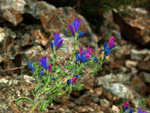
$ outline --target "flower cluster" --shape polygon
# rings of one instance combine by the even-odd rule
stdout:
[[[74,18],[72,24],[69,24],[69,29],[74,37],[76,32],[77,34],[79,27],[79,25],[82,23],[80,22],[81,20],[79,17],[78,19]],[[77,39],[78,37],[78,39],[83,36],[84,33],[79,31]]]
[[[122,113],[126,112],[129,108],[129,102],[127,100],[122,107],[123,107],[123,112]],[[138,108],[138,112],[136,113],[147,113],[147,111],[145,110],[142,111],[142,107],[141,106]],[[130,111],[129,109],[128,113],[132,113],[132,109],[130,107]]]
[[[111,36],[108,43],[107,40],[104,44],[104,49],[101,49],[100,51],[100,55],[103,50],[104,52],[103,60],[104,59],[106,58],[106,55],[107,57],[113,47],[115,46],[114,39],[114,38],[115,37]]]
[[[73,75],[75,76],[71,79],[68,79],[67,82],[68,85],[72,84],[70,83],[75,83],[77,81],[78,75]]]
[[[37,99],[32,100],[31,98],[25,97],[20,98],[16,100],[16,103],[21,100],[26,100],[32,103],[33,107],[30,113],[35,109],[39,102],[41,105],[39,109],[40,111],[44,110],[45,106],[51,102],[52,102],[55,97],[63,94],[73,89],[77,90],[81,90],[83,85],[81,84],[80,83],[80,79],[84,73],[82,72],[83,66],[85,69],[91,65],[95,65],[93,64],[96,63],[96,65],[92,67],[91,66],[92,70],[91,72],[87,74],[93,74],[98,71],[101,67],[105,58],[114,49],[116,45],[114,42],[114,37],[112,36],[109,41],[109,43],[105,41],[104,48],[105,49],[101,49],[100,52],[104,51],[104,55],[103,62],[101,58],[99,59],[96,57],[92,57],[92,49],[89,45],[86,51],[84,51],[82,46],[80,47],[80,51],[78,55],[78,51],[75,51],[77,43],[84,33],[79,31],[79,25],[81,24],[81,20],[79,17],[78,19],[74,18],[72,23],[70,24],[69,25],[69,29],[72,34],[73,38],[75,39],[73,51],[70,60],[65,64],[63,69],[56,64],[55,62],[57,58],[56,54],[62,45],[64,40],[60,37],[60,33],[58,33],[54,32],[54,41],[50,41],[51,50],[50,50],[53,55],[53,59],[48,60],[46,56],[44,57],[40,57],[38,63],[35,63],[29,62],[28,65],[31,69],[33,73],[33,77],[37,79],[37,84],[35,87],[34,91],[32,92],[33,96]],[[124,105],[124,112],[127,108],[126,105],[125,107]],[[68,78],[64,80],[64,78]],[[75,57],[76,59],[73,58]]]

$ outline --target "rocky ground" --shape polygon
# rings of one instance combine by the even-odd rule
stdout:
[[[68,32],[68,24],[71,23],[74,17],[82,19],[80,30],[85,33],[85,35],[78,45],[82,45],[86,48],[88,44],[94,49],[94,53],[100,58],[99,51],[101,47],[102,49],[104,41],[108,41],[109,37],[113,35],[115,37],[115,41],[120,47],[120,51],[110,55],[107,60],[97,74],[93,76],[89,76],[82,82],[84,85],[84,89],[80,91],[72,91],[71,93],[67,93],[61,96],[50,104],[46,106],[46,109],[42,112],[38,112],[37,108],[34,113],[107,113],[119,113],[119,108],[123,102],[127,100],[131,103],[131,107],[136,111],[141,97],[147,98],[148,106],[150,108],[150,52],[149,48],[150,43],[149,28],[149,14],[145,9],[128,7],[128,16],[125,16],[121,13],[115,11],[104,14],[105,23],[99,31],[101,35],[98,35],[93,32],[85,18],[77,13],[73,8],[69,7],[56,8],[56,7],[43,1],[10,0],[10,2],[3,0],[0,5],[1,8],[0,13],[0,96],[0,112],[5,113],[28,113],[32,106],[31,104],[25,101],[21,101],[20,107],[15,105],[15,100],[19,97],[28,97],[33,98],[31,92],[36,83],[35,79],[31,75],[27,66],[28,61],[37,62],[40,57],[46,56],[52,59],[52,55],[49,51],[50,47],[49,43],[53,38],[53,32],[60,32],[61,36],[64,40],[65,47],[63,52],[58,53],[59,58],[58,61],[60,66],[63,66],[64,62],[70,57],[73,45],[72,46],[73,39],[69,38],[71,36]]]

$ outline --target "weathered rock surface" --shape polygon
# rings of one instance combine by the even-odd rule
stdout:
[[[149,47],[150,49],[150,37],[149,32],[150,28],[149,25],[150,27],[149,15],[147,11],[145,9],[139,8],[128,7],[128,9],[127,7],[125,11],[122,7],[122,9],[119,9],[123,12],[127,12],[128,14],[125,16],[117,11],[118,10],[113,10],[113,19],[116,24],[120,27],[121,31],[125,36],[127,39],[133,42],[145,47]]]

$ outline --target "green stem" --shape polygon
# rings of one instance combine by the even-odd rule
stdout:
[[[71,61],[73,61],[75,52],[75,49],[77,41],[76,37],[75,35],[75,40],[73,52],[71,57]]]
[[[31,113],[33,113],[34,110],[39,103],[41,101],[37,101],[34,105],[30,112]]]

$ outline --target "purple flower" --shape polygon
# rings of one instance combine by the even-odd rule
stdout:
[[[43,71],[43,70],[42,68],[39,73],[41,78]]]
[[[60,36],[60,33],[58,33],[54,32],[54,44],[51,40],[50,43],[50,45],[53,51],[53,46],[55,43],[56,49],[57,50],[62,44],[63,40]]]
[[[34,69],[31,61],[30,63],[29,61],[28,65],[31,69],[33,72],[34,74]]]
[[[109,40],[109,47],[110,49],[115,46],[114,39],[114,37],[112,35]]]
[[[58,33],[54,32],[54,42],[56,47],[59,41],[60,39],[61,41],[61,37],[59,37],[60,35],[60,33]]]
[[[62,44],[63,40],[64,39],[60,40],[56,47],[56,51]]]
[[[129,105],[129,101],[126,101],[123,106],[123,110],[124,108],[124,107]]]
[[[50,63],[48,66],[48,71],[51,72],[52,66]]]
[[[146,110],[142,111],[142,107],[140,107],[139,106],[138,111],[137,113],[147,113],[147,111]]]
[[[78,40],[81,36],[83,36],[84,32],[79,32]]]
[[[76,64],[80,59],[80,62],[83,62],[87,60],[92,52],[92,48],[90,48],[89,45],[86,52],[83,52],[83,47],[80,47],[80,57],[77,51],[75,54],[76,54]]]
[[[69,25],[69,29],[72,33],[72,35],[75,35],[75,32],[73,27],[70,23]]]
[[[54,77],[52,77],[51,80],[55,81],[56,78]]]
[[[47,69],[47,62],[46,55],[44,58],[40,57],[39,60],[39,64],[40,62],[42,66],[46,69]]]
[[[81,45],[80,50],[80,56],[83,52],[83,47]]]
[[[92,48],[91,48],[88,46],[85,56],[86,56],[86,61],[89,57],[89,56],[92,52]]]
[[[74,18],[72,24],[74,26],[76,33],[78,30],[78,28],[81,23],[80,21],[82,20],[79,18],[78,19]]]

